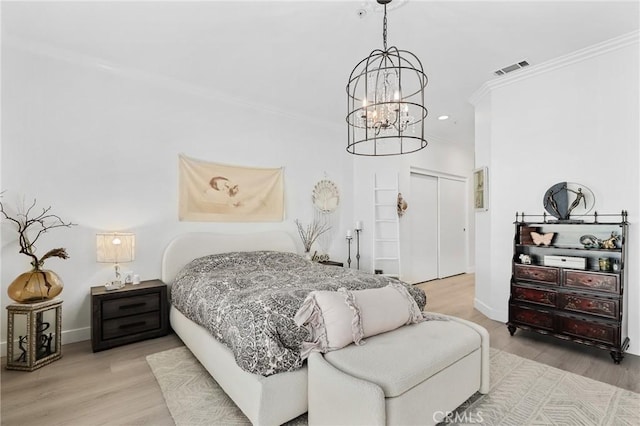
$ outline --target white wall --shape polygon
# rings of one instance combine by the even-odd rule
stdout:
[[[341,202],[330,238],[321,238],[333,260],[346,261],[347,246],[343,235],[359,219],[366,220],[362,243],[362,269],[370,270],[373,170],[398,170],[404,195],[410,203],[409,175],[410,167],[468,177],[473,166],[473,150],[431,137],[429,146],[422,152],[399,158],[377,158],[367,162],[346,153],[344,122],[328,123],[233,97],[223,85],[213,92],[162,76],[99,61],[51,46],[28,43],[15,37],[2,43],[2,139],[0,171],[4,205],[13,206],[23,196],[28,204],[35,198],[41,207],[53,206],[52,212],[79,226],[52,230],[38,242],[39,255],[54,247],[66,247],[70,260],[49,259],[45,266],[59,273],[65,284],[63,294],[63,343],[90,338],[90,288],[112,279],[113,266],[95,262],[95,233],[102,231],[130,231],[136,233],[136,261],[122,265],[123,270],[133,270],[144,279],[159,278],[162,250],[174,235],[187,231],[250,232],[282,228],[299,240],[292,220],[310,221],[314,215],[310,194],[316,181],[326,178],[336,182],[341,191]],[[204,160],[259,167],[285,167],[285,217],[283,223],[186,223],[177,220],[177,157],[179,153]],[[17,235],[8,223],[1,224],[1,320],[6,322],[7,288],[16,276],[29,269],[29,258],[18,253]],[[0,342],[6,341],[6,327],[0,327]],[[473,239],[471,215],[469,236]],[[411,255],[403,247],[403,256]],[[405,237],[410,229],[403,227]]]
[[[542,200],[546,189],[557,182],[566,181],[582,183],[593,191],[596,199],[595,210],[601,213],[615,213],[628,209],[630,226],[628,261],[629,273],[627,285],[630,345],[629,352],[640,355],[640,251],[640,175],[638,170],[639,146],[639,45],[637,32],[517,73],[486,85],[471,99],[476,107],[476,166],[489,166],[490,203],[488,212],[476,214],[476,307],[493,319],[506,322],[512,257],[513,226],[516,211],[540,215],[543,211]]]
[[[122,265],[124,270],[133,270],[146,280],[159,277],[162,250],[173,236],[186,231],[197,230],[232,232],[285,229],[299,242],[293,219],[309,222],[314,216],[310,193],[318,180],[327,178],[336,182],[341,191],[341,204],[329,249],[332,259],[346,259],[343,237],[346,217],[351,223],[352,159],[345,151],[345,132],[342,123],[325,123],[256,105],[234,102],[232,97],[204,91],[165,78],[110,66],[106,67],[87,58],[55,50],[36,50],[14,43],[2,46],[2,121],[1,182],[5,191],[2,202],[12,206],[19,197],[36,198],[40,207],[53,206],[52,212],[79,225],[69,229],[54,229],[37,244],[39,255],[53,247],[66,247],[70,256],[68,260],[50,259],[45,265],[61,276],[65,284],[63,294],[63,342],[88,339],[90,335],[90,287],[103,284],[113,276],[113,266],[95,262],[95,232],[100,231],[131,231],[136,233],[137,250],[135,262]],[[177,218],[177,157],[180,152],[201,159],[231,164],[265,167],[285,167],[285,221],[280,223],[180,223]],[[17,235],[5,222],[2,226],[2,323],[6,322],[6,289],[15,277],[29,268],[28,257],[18,254]],[[1,328],[1,340],[6,341],[6,329]]]
[[[416,213],[412,208],[412,195],[410,185],[410,171],[414,169],[446,176],[454,176],[471,178],[473,166],[473,151],[461,144],[446,141],[426,136],[429,143],[425,149],[409,155],[385,157],[355,157],[353,170],[354,206],[354,220],[363,220],[364,226],[361,242],[361,269],[373,272],[373,262],[372,258],[374,217],[373,200],[373,185],[375,173],[389,174],[397,173],[399,178],[399,189],[408,204],[408,209],[400,221],[401,256],[403,264],[410,262],[411,257],[410,246],[411,230],[408,225],[411,221],[411,215]],[[461,253],[461,261],[465,262],[465,267],[469,272],[473,271],[474,247],[474,222],[471,195],[471,185],[467,185],[469,197],[465,206],[463,201],[460,208],[468,209],[468,245],[470,254]]]

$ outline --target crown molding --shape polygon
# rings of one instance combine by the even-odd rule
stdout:
[[[490,92],[496,89],[549,72],[583,61],[629,46],[640,43],[640,31],[637,30],[630,33],[625,34],[570,53],[548,61],[519,70],[511,74],[485,82],[477,91],[473,93],[469,99],[470,103],[475,106],[480,100]]]
[[[432,142],[438,144],[449,144],[449,145],[453,144],[460,147],[465,148],[465,146],[464,142],[459,141],[441,137],[425,132],[424,135],[428,143]]]
[[[222,91],[190,83],[164,75],[121,65],[117,63],[108,61],[95,56],[83,54],[46,43],[37,42],[10,35],[2,36],[2,45],[8,47],[35,55],[65,62],[81,67],[115,75],[124,79],[135,81],[143,84],[187,95],[230,104],[292,119],[308,122],[322,127],[333,126],[341,126],[344,122],[337,122],[326,119],[321,119],[291,111],[282,109],[229,94]],[[426,141],[441,144],[455,144],[464,147],[464,142],[444,138],[425,133]]]
[[[120,64],[108,61],[95,56],[83,54],[67,49],[40,42],[36,42],[18,37],[9,35],[1,37],[3,48],[8,47],[35,55],[65,62],[81,67],[91,69],[100,72],[112,74],[125,79],[190,96],[197,97],[251,109],[292,119],[309,122],[323,127],[336,125],[336,123],[326,119],[322,119],[275,107],[263,103],[257,102],[222,91],[202,86],[167,76],[162,74],[124,66]]]

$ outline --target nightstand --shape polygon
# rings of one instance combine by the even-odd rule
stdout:
[[[169,329],[167,285],[160,280],[148,280],[135,285],[127,284],[122,289],[107,291],[104,286],[91,287],[92,321],[92,348],[94,352],[151,338],[159,337],[168,334]]]
[[[327,261],[323,261],[317,262],[324,265],[328,265],[333,266],[343,267],[345,265],[341,262],[340,262],[328,260]]]

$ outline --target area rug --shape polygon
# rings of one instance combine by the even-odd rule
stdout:
[[[640,425],[640,394],[626,390],[561,370],[502,351],[491,348],[491,389],[488,395],[476,394],[453,413],[442,419],[443,424],[521,425]],[[170,412],[177,426],[222,425],[251,425],[249,421],[192,355],[185,346],[147,356],[147,360],[159,384]],[[308,419],[303,415],[286,425],[305,425]]]

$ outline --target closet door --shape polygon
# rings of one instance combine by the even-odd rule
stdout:
[[[466,238],[466,184],[464,181],[445,178],[439,178],[439,198],[440,220],[439,239],[440,243],[439,260],[439,278],[443,278],[464,273],[466,270],[467,261]]]
[[[410,216],[411,241],[410,248],[410,257],[408,267],[407,281],[414,283],[432,280],[438,278],[438,178],[421,174],[411,173],[410,177],[411,193],[410,205],[407,216]]]

